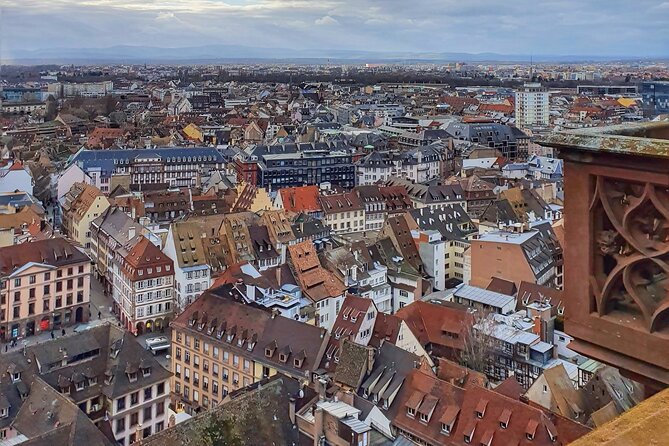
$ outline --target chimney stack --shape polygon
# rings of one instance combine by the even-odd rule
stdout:
[[[321,446],[321,438],[324,437],[324,416],[323,409],[317,406],[314,411],[314,446]]]

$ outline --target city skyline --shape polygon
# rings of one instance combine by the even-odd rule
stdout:
[[[667,56],[669,32],[662,24],[669,20],[669,2],[652,1],[628,2],[578,2],[569,0],[545,2],[538,5],[526,0],[505,5],[503,10],[487,0],[469,2],[443,1],[436,4],[422,0],[412,3],[410,10],[405,2],[367,0],[354,2],[334,0],[321,2],[270,0],[198,0],[186,2],[163,0],[138,3],[125,0],[52,1],[30,0],[17,5],[4,6],[0,16],[2,58],[5,62],[20,58],[31,51],[58,48],[107,48],[122,45],[168,48],[195,47],[206,45],[224,45],[263,48],[296,49],[300,58],[300,51],[324,48],[332,51],[375,52],[395,55],[429,53],[496,53],[506,55],[534,55],[659,58]],[[26,24],[41,32],[25,33]],[[643,49],[637,44],[644,41]]]

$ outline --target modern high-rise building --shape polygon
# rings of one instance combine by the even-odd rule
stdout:
[[[525,83],[523,87],[516,92],[515,103],[515,113],[516,125],[521,128],[529,126],[545,126],[549,125],[549,91],[539,83]]]
[[[641,86],[641,93],[645,110],[650,116],[663,113],[669,113],[669,82],[665,81],[655,81],[651,82],[643,82]]]

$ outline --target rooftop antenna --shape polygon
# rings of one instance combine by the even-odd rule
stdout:
[[[531,54],[530,56],[530,66],[529,75],[530,81],[532,80],[533,76],[533,58]]]

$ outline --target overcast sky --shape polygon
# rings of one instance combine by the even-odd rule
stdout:
[[[263,0],[14,0],[0,7],[0,37],[2,49],[14,54],[17,50],[62,47],[107,47],[121,44],[170,47],[224,44],[302,49],[315,48],[393,51],[494,52],[508,54],[633,56],[669,56],[669,1],[631,0]]]

